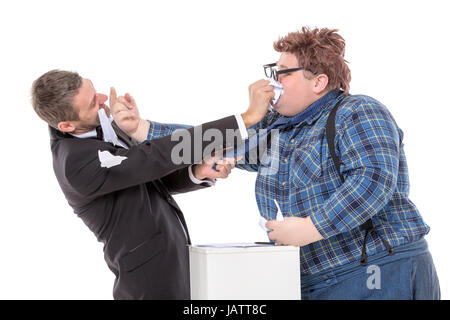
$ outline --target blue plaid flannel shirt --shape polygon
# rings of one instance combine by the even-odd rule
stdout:
[[[274,200],[276,199],[284,216],[306,217],[310,216],[314,224],[324,239],[300,248],[301,274],[312,274],[360,259],[365,231],[361,225],[371,217],[378,232],[394,247],[417,240],[429,232],[429,228],[424,222],[418,210],[408,197],[409,191],[408,170],[402,141],[403,133],[385,106],[371,97],[360,95],[344,95],[323,104],[317,112],[298,124],[280,131],[275,146],[276,152],[267,151],[267,156],[272,159],[261,161],[260,165],[248,164],[237,164],[239,168],[258,172],[255,190],[256,198],[260,214],[268,220],[275,219],[277,210]],[[341,164],[340,170],[346,180],[342,183],[334,165],[326,140],[326,122],[329,114],[339,99],[343,99],[336,115],[336,125],[335,150]],[[367,256],[372,255],[385,249],[379,237],[372,232],[367,240]],[[256,126],[256,130],[268,127],[282,115],[273,110]],[[279,170],[267,170],[266,166],[271,166],[275,160]],[[268,147],[273,149],[273,144],[268,143]]]
[[[274,200],[276,199],[284,216],[306,217],[310,216],[314,224],[324,239],[300,248],[301,274],[312,274],[347,263],[359,260],[365,232],[361,225],[371,217],[378,232],[394,247],[417,240],[429,232],[429,228],[423,220],[418,210],[408,197],[409,191],[408,170],[402,141],[403,133],[385,106],[371,97],[360,95],[344,95],[326,102],[318,111],[294,126],[281,130],[274,144],[268,142],[267,158],[257,163],[239,163],[236,167],[257,173],[255,192],[258,207],[261,215],[268,220],[275,219],[277,210]],[[325,127],[328,115],[338,100],[344,98],[336,114],[336,126],[335,149],[341,164],[341,172],[346,180],[342,184],[331,157],[326,140]],[[150,122],[149,139],[154,139],[173,132],[176,128],[188,126]],[[372,232],[367,239],[367,255],[370,256],[385,249],[379,237]],[[263,120],[253,127],[258,130],[268,127],[282,115],[274,111],[270,111]],[[275,162],[277,170],[273,170]]]

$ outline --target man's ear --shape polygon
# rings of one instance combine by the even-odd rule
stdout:
[[[325,74],[319,74],[314,80],[314,85],[313,89],[314,93],[318,94],[319,95],[324,92],[328,84],[328,76]]]
[[[58,123],[58,129],[63,132],[71,133],[72,132],[75,130],[75,126],[73,125],[71,121],[63,121]]]

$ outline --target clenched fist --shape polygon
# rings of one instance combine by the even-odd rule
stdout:
[[[219,178],[226,179],[231,172],[231,171],[235,166],[236,162],[240,160],[240,158],[224,158],[218,161],[218,157],[213,157],[213,158],[205,160],[201,164],[197,164],[193,166],[193,174],[197,179],[202,180],[206,178],[213,179]],[[216,169],[213,169],[214,164],[216,164]]]

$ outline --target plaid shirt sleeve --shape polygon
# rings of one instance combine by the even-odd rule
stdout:
[[[152,121],[147,120],[150,124],[148,133],[147,138],[142,144],[143,144],[151,140],[158,139],[171,134],[176,130],[179,129],[187,129],[193,127],[189,125],[179,124],[170,124],[160,123]]]
[[[278,119],[281,115],[277,112],[273,111],[269,111],[263,119],[254,125],[248,128],[249,138],[254,134],[258,134],[259,130],[263,129],[267,127]],[[245,152],[242,159],[236,163],[235,167],[244,170],[252,172],[258,172],[259,168],[259,162],[257,158],[252,158],[250,152]],[[259,153],[255,152],[257,153],[253,153],[257,157]]]
[[[399,133],[394,120],[386,108],[380,103],[368,97],[363,97],[358,105],[351,110],[349,116],[341,116],[350,110],[344,105],[338,114],[338,122],[336,126],[336,152],[341,162],[341,172],[346,180],[330,197],[317,212],[311,215],[311,219],[318,230],[325,239],[350,230],[361,225],[383,208],[392,197],[397,180],[399,161]]]

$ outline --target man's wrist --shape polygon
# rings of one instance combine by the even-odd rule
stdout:
[[[311,242],[314,242],[319,241],[324,239],[324,238],[318,230],[315,225],[310,216],[308,216],[305,220],[309,230],[308,229],[310,236],[311,234],[311,239],[310,237]]]
[[[195,179],[199,180],[203,180],[207,177],[205,176],[203,176],[198,172],[200,167],[202,166],[195,164],[191,166],[192,170],[192,173],[195,178]]]
[[[137,130],[132,134],[129,136],[140,143],[146,140],[148,135],[149,127],[150,129],[150,124],[148,121],[141,119],[139,119],[139,122]]]
[[[248,139],[248,132],[245,124],[243,120],[242,115],[238,114],[236,114],[235,117],[238,124],[238,126],[241,136],[242,140],[244,140]]]
[[[203,179],[199,179],[194,176],[193,171],[194,166],[200,166],[198,165],[192,165],[188,167],[188,170],[189,176],[192,182],[199,185],[203,185],[205,184],[209,186],[214,186],[216,182],[216,179],[213,179],[206,177]]]
[[[247,128],[248,128],[254,125],[260,121],[262,119],[260,119],[256,116],[253,114],[247,111],[243,113],[242,112],[241,116],[243,120],[246,127]]]

